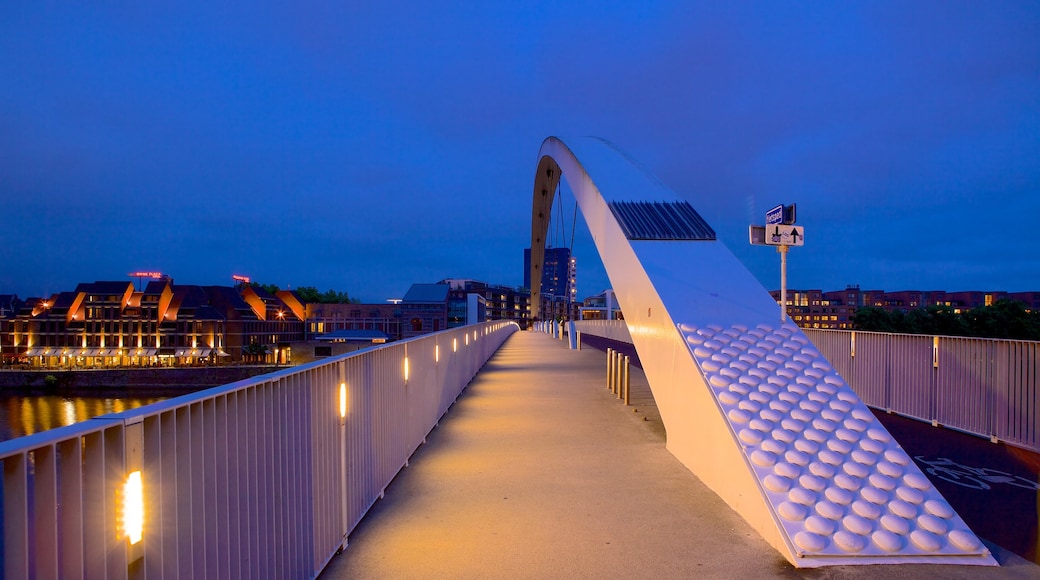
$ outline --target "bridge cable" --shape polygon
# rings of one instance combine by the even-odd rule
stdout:
[[[559,214],[560,218],[558,222],[559,230],[559,236],[558,241],[561,246],[565,238],[565,226],[562,199],[562,179],[557,182],[557,190],[556,195],[559,208]]]

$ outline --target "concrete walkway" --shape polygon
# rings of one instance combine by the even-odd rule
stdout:
[[[488,363],[391,485],[350,537],[350,546],[331,561],[321,578],[921,578],[1039,578],[1040,568],[1008,553],[997,553],[1004,568],[964,566],[850,566],[807,570],[793,568],[665,449],[665,435],[643,375],[633,367],[633,406],[625,407],[605,387],[605,354],[594,350],[573,351],[547,335],[528,332],[514,334]]]

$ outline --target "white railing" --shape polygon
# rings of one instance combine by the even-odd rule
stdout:
[[[814,329],[801,329],[866,404],[877,408],[1020,446],[1040,452],[1040,342]],[[623,321],[580,321],[575,324],[579,332],[628,343],[632,342]]]
[[[1034,450],[1040,451],[1040,342],[849,331],[804,329],[805,333],[868,405]]]
[[[511,322],[493,322],[445,331],[292,368],[73,425],[0,443],[2,467],[3,578],[314,578],[346,542],[346,538],[479,369],[519,326]],[[130,485],[138,471],[142,487]]]
[[[585,320],[581,321],[575,321],[575,328],[578,333],[606,338],[608,339],[631,344],[632,340],[626,323],[622,320]]]

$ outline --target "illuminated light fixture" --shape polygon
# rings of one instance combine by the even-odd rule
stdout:
[[[345,418],[347,410],[347,394],[346,383],[344,382],[340,384],[339,395],[339,413],[341,418]]]
[[[123,502],[123,526],[124,534],[133,546],[142,540],[144,517],[144,503],[142,477],[141,470],[130,472],[124,485]]]
[[[465,338],[465,345],[468,346],[469,342],[469,334],[467,333],[464,338]]]
[[[404,380],[408,382],[409,376],[409,361],[408,357],[404,357]]]
[[[452,344],[452,348],[453,352],[457,352],[457,338],[453,338]]]
[[[438,362],[439,362],[439,345],[435,345],[435,363]]]

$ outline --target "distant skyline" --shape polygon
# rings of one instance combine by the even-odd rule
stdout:
[[[522,286],[523,250],[529,245],[531,192],[538,148],[546,136],[599,136],[615,143],[695,207],[768,291],[779,287],[779,259],[773,249],[749,246],[746,231],[773,205],[797,203],[807,243],[789,253],[788,286],[794,288],[926,289],[1031,291],[1040,285],[1040,4],[1035,2],[887,1],[802,5],[756,2],[530,2],[507,7],[485,2],[391,2],[333,5],[197,2],[169,4],[17,3],[6,8],[0,26],[0,292],[41,297],[95,280],[123,280],[131,270],[157,270],[184,284],[231,285],[233,273],[264,283],[340,290],[369,303],[402,296],[410,284],[459,277]],[[574,247],[580,299],[610,287],[580,216],[572,233],[574,197],[564,188],[554,244]]]

